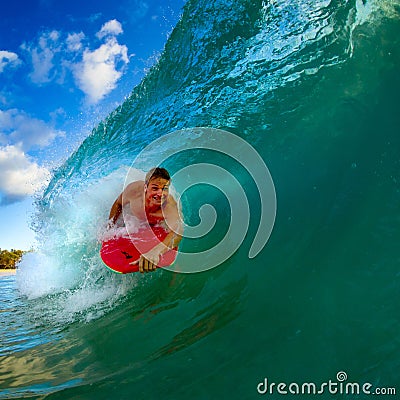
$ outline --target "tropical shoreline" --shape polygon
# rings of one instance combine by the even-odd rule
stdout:
[[[15,275],[16,273],[16,269],[8,268],[10,269],[0,269],[0,276],[6,276]]]

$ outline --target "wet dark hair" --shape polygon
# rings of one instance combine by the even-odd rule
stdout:
[[[151,169],[150,169],[146,175],[145,180],[145,184],[147,185],[151,179],[158,178],[166,179],[166,180],[170,181],[171,179],[170,175],[166,169],[164,168],[156,167]]]

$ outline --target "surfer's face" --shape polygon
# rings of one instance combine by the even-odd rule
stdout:
[[[154,178],[149,181],[147,185],[145,185],[145,193],[146,205],[149,207],[156,206],[160,206],[167,199],[169,191],[169,181],[165,179],[161,178]]]

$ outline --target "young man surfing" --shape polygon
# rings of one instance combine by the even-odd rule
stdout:
[[[182,223],[177,204],[173,196],[169,194],[169,187],[171,180],[170,176],[167,170],[163,168],[153,168],[146,174],[145,181],[137,181],[130,183],[118,197],[115,201],[111,208],[109,217],[111,226],[115,224],[125,209],[141,221],[146,221],[151,226],[158,225],[162,225],[168,233],[162,242],[158,244],[149,251],[141,255],[139,259],[132,262],[131,265],[138,264],[140,273],[154,271],[159,263],[160,257],[171,249],[176,248],[181,240],[183,231]]]

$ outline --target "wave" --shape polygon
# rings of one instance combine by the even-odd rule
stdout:
[[[398,207],[398,136],[393,128],[399,123],[393,104],[398,104],[398,1],[208,1],[187,1],[182,18],[172,33],[159,60],[125,102],[98,125],[70,158],[53,173],[51,182],[38,201],[33,223],[40,245],[34,254],[25,255],[16,276],[25,316],[41,333],[56,328],[56,338],[37,346],[33,342],[11,358],[15,361],[29,359],[35,351],[47,351],[39,370],[50,374],[38,389],[28,382],[29,370],[17,372],[11,361],[4,366],[17,395],[28,389],[37,394],[60,391],[59,396],[110,395],[116,387],[121,387],[121,396],[139,395],[156,398],[164,387],[167,398],[187,397],[196,385],[199,399],[208,393],[247,397],[256,390],[252,382],[274,365],[274,373],[302,381],[303,358],[312,359],[310,370],[316,379],[325,380],[327,371],[313,355],[322,354],[332,372],[353,364],[363,355],[358,378],[395,379],[398,352],[387,342],[383,345],[371,325],[383,327],[395,344],[397,322],[386,298],[399,298],[392,278],[396,276],[393,223]],[[131,167],[136,156],[157,139],[177,131],[186,132],[176,141],[162,143],[160,154],[191,143],[191,132],[197,127],[220,129],[239,136],[254,148],[268,166],[276,188],[277,208],[275,227],[266,247],[254,258],[247,257],[261,217],[259,192],[251,174],[236,161],[206,149],[191,149],[163,162],[174,174],[195,163],[215,164],[235,177],[249,201],[249,228],[239,248],[218,267],[199,274],[181,274],[158,270],[157,274],[118,276],[104,268],[99,257],[99,240],[112,202],[121,191],[128,173],[133,180],[157,159],[157,151],[149,155],[144,165]],[[205,182],[182,195],[190,225],[201,223],[201,206],[212,203],[219,224],[203,241],[182,243],[183,250],[200,251],[216,245],[229,229],[232,214],[223,192]],[[345,352],[343,342],[352,336],[369,338],[376,345],[377,359],[360,346]],[[236,383],[235,392],[215,379],[214,371]],[[385,368],[376,367],[382,359],[388,360]],[[154,374],[164,377],[154,384]],[[22,375],[27,384],[17,384]],[[387,304],[378,310],[373,304]],[[61,369],[63,357],[69,360]]]

